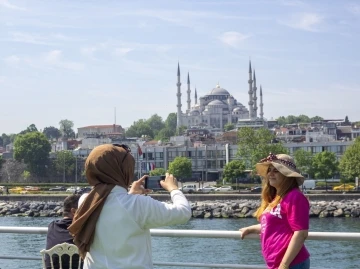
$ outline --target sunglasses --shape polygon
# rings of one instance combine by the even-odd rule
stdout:
[[[120,163],[123,163],[125,159],[126,158],[128,153],[131,153],[131,151],[130,147],[124,144],[113,144],[114,146],[123,148],[126,152],[125,157],[124,155],[122,162]]]

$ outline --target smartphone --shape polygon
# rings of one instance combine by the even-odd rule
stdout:
[[[145,180],[145,189],[158,190],[164,190],[161,185],[160,182],[160,181],[165,179],[166,176],[148,176]]]

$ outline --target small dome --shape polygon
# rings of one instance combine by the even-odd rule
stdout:
[[[242,109],[239,107],[237,107],[233,109],[234,113],[236,111],[240,111]]]
[[[210,91],[209,95],[230,95],[228,91],[223,88],[222,89],[218,83],[215,88]]]
[[[190,111],[190,113],[191,116],[196,116],[200,115],[200,112],[197,110],[194,110]]]
[[[219,105],[224,106],[225,105],[222,101],[218,100],[215,100],[211,101],[209,104],[208,102],[208,106],[218,106]]]

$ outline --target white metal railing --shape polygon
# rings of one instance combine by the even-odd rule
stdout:
[[[206,230],[185,230],[163,229],[151,229],[150,231],[152,236],[157,237],[181,237],[206,238],[240,239],[241,235],[239,231]],[[266,266],[258,265],[216,264],[194,263],[168,262],[154,262],[154,265],[161,266],[191,267],[214,268],[261,269],[266,269]],[[360,233],[329,232],[309,232],[308,240],[317,240],[346,241],[360,241]],[[48,229],[45,227],[20,227],[0,226],[0,233],[32,234],[46,234]],[[41,257],[8,256],[0,256],[0,260],[5,259],[32,260],[41,260]],[[247,239],[259,239],[259,235],[251,234],[245,237]]]

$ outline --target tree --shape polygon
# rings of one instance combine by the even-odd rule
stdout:
[[[299,149],[294,152],[294,157],[297,168],[304,174],[304,173],[308,174],[312,176],[312,170],[311,172],[312,166],[312,153],[308,151],[302,150],[304,149]]]
[[[75,138],[75,133],[73,129],[72,129],[74,125],[73,121],[71,121],[66,119],[59,121],[60,129],[60,130],[62,134],[63,138],[67,139],[70,138]]]
[[[55,127],[51,126],[49,127],[45,127],[43,131],[43,132],[48,139],[51,140],[55,140],[53,139],[57,140],[61,137],[61,133],[59,129]]]
[[[171,136],[174,136],[175,134],[175,132],[168,128],[165,128],[159,131],[155,138],[155,139],[163,141],[169,141]]]
[[[126,132],[126,136],[129,137],[140,137],[144,135],[149,137],[153,139],[154,135],[153,131],[150,126],[146,120],[141,119],[137,121],[133,123],[134,124],[130,126]]]
[[[167,128],[171,130],[175,133],[176,132],[177,124],[177,114],[175,113],[170,113],[165,121],[165,128]]]
[[[162,119],[159,115],[155,114],[151,116],[146,122],[150,127],[153,131],[153,135],[156,136],[160,130],[164,128],[165,126],[165,125]]]
[[[7,134],[3,133],[1,137],[2,139],[2,146],[4,147],[10,143],[10,138]]]
[[[25,134],[31,132],[38,132],[38,130],[36,126],[34,125],[36,124],[32,124],[28,126],[26,130],[21,131],[19,134]]]
[[[187,128],[186,126],[179,126],[181,127],[177,128],[176,133],[176,135],[183,135],[185,131]]]
[[[240,160],[234,160],[225,165],[223,173],[223,177],[225,181],[230,182],[234,179],[239,177],[242,176],[245,170],[245,165],[244,161]]]
[[[7,160],[3,162],[2,168],[1,171],[2,177],[2,181],[10,183],[15,182],[19,182],[23,179],[22,175],[26,168],[26,164],[23,163],[12,159],[7,159]]]
[[[263,128],[255,130],[255,129],[247,127],[243,127],[238,129],[238,150],[237,154],[243,161],[244,159],[245,164],[248,169],[254,169],[256,163],[263,158],[267,157],[270,152],[276,154],[283,153],[287,155],[288,151],[281,142],[277,143],[273,143],[275,140],[275,136],[270,130]]]
[[[46,170],[44,166],[48,164],[49,153],[51,150],[51,146],[44,134],[37,132],[30,132],[23,135],[18,135],[14,143],[14,158],[18,161],[23,161],[28,167],[30,172],[36,175],[44,175]]]
[[[56,152],[56,158],[53,163],[55,169],[57,173],[58,174],[63,175],[63,181],[65,184],[66,178],[66,176],[70,176],[74,174],[76,160],[71,151],[65,150],[61,151]]]
[[[155,168],[155,169],[150,171],[149,175],[152,176],[159,176],[164,175],[166,174],[166,170],[163,168]]]
[[[275,120],[277,120],[279,125],[282,126],[286,124],[287,122],[285,117],[284,116],[280,116],[280,117]]]
[[[335,153],[327,151],[323,151],[314,155],[312,163],[312,168],[314,175],[315,179],[327,179],[332,178],[335,173],[337,172],[338,168],[338,162],[337,162]]]
[[[301,114],[303,115],[299,115],[297,118],[297,122],[300,123],[310,123],[311,121],[309,117],[305,115]]]
[[[227,123],[227,125],[226,123],[224,127],[225,131],[229,131],[235,129],[235,125],[232,123]]]
[[[310,118],[311,122],[316,122],[323,121],[323,118],[319,116],[315,116],[315,117]]]
[[[351,125],[350,120],[349,122],[348,116],[346,116],[344,121],[344,125],[347,126]]]
[[[169,170],[168,168],[169,173],[174,175],[178,179],[190,177],[192,173],[192,164],[191,160],[185,157],[176,157],[169,165]]]
[[[352,144],[349,148],[348,147],[344,153],[344,154],[340,160],[339,169],[343,178],[342,177],[342,181],[348,181],[346,182],[353,181],[356,177],[360,177],[360,137],[357,137],[353,145]]]

